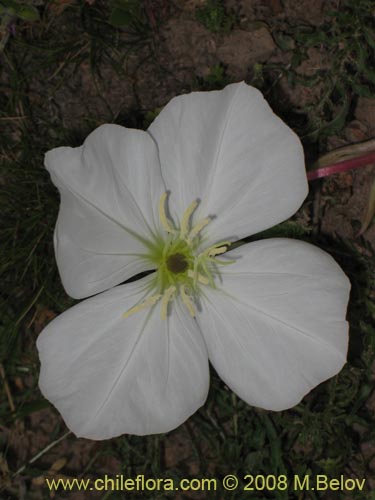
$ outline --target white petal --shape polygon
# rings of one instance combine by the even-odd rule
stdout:
[[[272,226],[288,218],[299,208],[307,193],[307,184],[302,147],[298,138],[272,111],[259,91],[243,83],[228,85],[223,91],[199,92],[177,97],[170,101],[150,127],[149,131],[158,143],[162,172],[167,186],[171,191],[170,202],[180,218],[184,209],[196,198],[201,198],[200,216],[210,215],[215,217],[208,227],[211,240],[245,237]]]
[[[345,317],[350,287],[349,280],[331,256],[316,247],[302,242],[284,239],[271,239],[242,246],[228,253],[228,257],[239,256],[238,262],[227,266],[222,274],[221,292],[212,290],[207,293],[207,298],[202,300],[202,310],[199,323],[208,348],[209,358],[218,373],[228,386],[249,404],[271,410],[281,410],[294,406],[307,393],[318,384],[337,373],[345,363],[348,340],[348,326]]]
[[[139,281],[118,287],[82,302],[53,320],[42,332],[37,341],[41,363],[40,386],[42,392],[60,411],[68,427],[78,436],[93,439],[106,439],[125,433],[140,435],[167,432],[181,424],[203,404],[206,398],[209,384],[208,359],[205,345],[196,323],[184,308],[174,302],[168,320],[161,320],[160,305],[137,312],[125,319],[121,316],[141,299],[145,286],[149,281],[148,277]]]
[[[74,148],[62,147],[49,151],[46,155],[46,166],[61,195],[61,204],[55,232],[55,247],[57,263],[63,284],[68,294],[76,298],[86,297],[107,289],[146,269],[144,263],[136,256],[146,251],[141,239],[150,239],[151,234],[158,226],[158,203],[160,196],[165,189],[161,174],[156,145],[147,133],[140,131],[127,129],[116,125],[103,125],[90,134],[82,147]]]

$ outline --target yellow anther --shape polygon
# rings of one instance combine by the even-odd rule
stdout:
[[[160,221],[165,231],[169,233],[175,234],[176,232],[172,222],[167,216],[165,209],[165,203],[168,196],[168,192],[164,192],[160,198],[159,203],[159,213]]]
[[[215,258],[211,258],[211,260],[217,264],[222,265],[227,265],[232,264],[236,262],[237,261],[233,259],[231,260],[224,260],[226,261],[219,259]]]
[[[174,294],[176,290],[176,286],[170,286],[164,293],[162,297],[161,310],[161,319],[164,320],[167,318],[168,306],[168,305]]]
[[[123,318],[126,318],[133,314],[142,310],[146,308],[151,307],[159,301],[159,299],[163,296],[160,294],[156,294],[158,295],[153,295],[149,297],[139,304],[131,308],[122,315]]]
[[[209,257],[214,257],[214,256],[222,254],[226,252],[227,251],[227,247],[226,246],[222,246],[222,247],[213,248],[209,249],[208,254]]]
[[[189,224],[190,218],[193,213],[197,207],[198,205],[198,200],[194,200],[188,207],[184,212],[182,217],[180,231],[180,236],[183,240],[185,238],[189,230]]]
[[[182,285],[180,288],[181,297],[183,302],[187,308],[190,314],[193,318],[196,316],[196,312],[192,302],[189,296],[186,292],[185,285]]]
[[[189,242],[189,243],[193,241],[194,239],[206,225],[208,225],[211,220],[210,216],[200,220],[192,229],[188,235],[187,241]]]
[[[207,248],[197,256],[200,257],[212,257],[225,253],[228,249],[228,248],[231,244],[231,242],[227,241],[223,241],[211,246],[211,247]]]
[[[192,278],[194,281],[194,283],[198,282],[202,284],[207,285],[209,284],[209,280],[206,277],[199,273],[192,270],[189,270],[187,274],[188,274],[188,277]]]

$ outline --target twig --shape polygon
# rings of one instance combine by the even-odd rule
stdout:
[[[11,393],[8,382],[7,382],[4,369],[2,364],[0,364],[0,374],[3,380],[5,392],[6,393],[9,405],[10,408],[12,413],[15,412],[15,407]]]
[[[39,452],[31,459],[14,473],[13,477],[17,476],[25,470],[27,466],[33,463],[46,453],[48,451],[66,438],[70,433],[71,435],[71,431],[68,431],[63,435],[59,438],[48,445]]]
[[[45,286],[44,283],[40,289],[39,289],[37,293],[34,297],[31,302],[23,312],[16,322],[16,325],[17,327],[29,311],[37,301],[43,290]]]

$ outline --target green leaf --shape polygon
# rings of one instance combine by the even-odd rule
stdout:
[[[17,8],[17,3],[13,0],[2,0],[0,4],[0,8],[1,7],[5,10],[6,10],[10,8],[15,9]]]
[[[27,21],[35,21],[40,19],[39,13],[37,9],[34,7],[30,5],[22,5],[17,7],[16,12],[16,16],[21,19]]]
[[[51,405],[47,400],[43,398],[24,405],[16,412],[16,418],[25,417],[43,409],[51,407]]]
[[[346,92],[345,89],[338,85],[336,87],[337,92],[341,95],[342,99],[342,103],[341,107],[334,118],[323,128],[322,132],[325,135],[330,135],[339,131],[344,127],[349,110],[350,105],[350,101]]]
[[[367,80],[372,83],[375,84],[375,71],[368,65],[364,67],[363,68],[363,73]]]
[[[115,7],[110,14],[109,23],[116,27],[127,26],[131,24],[132,22],[132,16],[130,12],[126,10],[119,8]]]
[[[367,27],[363,27],[363,33],[367,43],[374,49],[375,49],[375,41],[374,32],[368,28]]]
[[[370,89],[368,85],[366,85],[359,83],[355,82],[351,82],[352,87],[354,91],[358,96],[362,97],[366,97],[370,98],[373,97],[373,93]]]
[[[295,43],[292,37],[282,32],[275,32],[274,34],[273,32],[273,37],[278,47],[283,51],[289,51],[294,49],[295,47]]]
[[[3,5],[0,4],[0,16],[2,16],[5,18],[12,18],[15,14],[16,11],[14,7],[13,6]]]
[[[327,35],[324,31],[319,30],[314,32],[296,33],[295,40],[299,43],[300,43],[305,47],[318,46],[329,42],[329,39]]]

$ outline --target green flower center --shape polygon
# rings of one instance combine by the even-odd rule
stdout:
[[[169,303],[179,295],[192,317],[196,317],[196,310],[195,303],[201,291],[201,286],[210,286],[215,288],[215,279],[219,274],[219,266],[229,264],[234,261],[222,261],[216,257],[226,252],[231,243],[227,241],[214,244],[202,251],[202,230],[212,221],[209,217],[199,220],[196,224],[192,224],[193,215],[198,205],[197,199],[185,210],[179,225],[175,225],[166,212],[167,193],[163,193],[159,203],[159,215],[161,224],[165,233],[157,236],[154,242],[147,244],[148,251],[143,257],[157,269],[151,283],[148,297],[127,311],[122,317],[126,317],[145,308],[154,306],[157,302],[161,301],[161,315],[164,320],[167,316]]]

